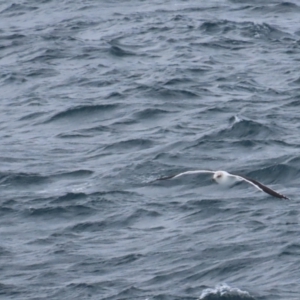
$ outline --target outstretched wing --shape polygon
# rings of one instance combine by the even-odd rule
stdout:
[[[214,171],[206,170],[196,170],[192,171],[188,171],[173,175],[161,177],[153,181],[155,181],[166,180],[175,178],[185,175],[194,174],[207,173],[211,173],[211,174],[215,173]]]
[[[268,187],[253,179],[246,177],[238,175],[232,175],[234,176],[240,180],[246,181],[247,182],[255,187],[259,190],[264,192],[274,197],[280,198],[283,199],[289,199],[289,198],[275,191]]]

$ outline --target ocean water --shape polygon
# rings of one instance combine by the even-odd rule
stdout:
[[[16,0],[0,2],[0,263],[0,299],[197,300],[296,300],[300,299],[300,220],[299,209],[300,139],[300,27],[299,23],[300,5],[298,1],[255,1],[239,0],[199,1],[185,0],[123,1]],[[272,197],[246,184],[239,184],[226,188],[219,186],[203,174],[166,181],[152,182],[155,178],[196,169],[225,170],[253,178],[288,196],[291,200],[283,200]]]

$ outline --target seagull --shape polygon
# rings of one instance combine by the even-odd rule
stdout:
[[[289,199],[289,198],[277,192],[257,181],[253,179],[244,176],[232,174],[227,172],[228,171],[220,171],[200,170],[196,170],[192,171],[188,171],[184,172],[174,175],[169,176],[161,177],[153,181],[167,180],[176,178],[180,177],[184,175],[193,174],[199,174],[203,173],[208,174],[213,174],[213,178],[218,184],[225,185],[231,185],[235,183],[236,182],[244,181],[250,184],[255,187],[255,188],[272,196],[275,197],[283,199]]]

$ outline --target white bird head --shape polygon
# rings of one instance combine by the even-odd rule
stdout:
[[[219,184],[226,184],[228,183],[228,179],[229,173],[225,171],[216,171],[213,176],[213,179]]]

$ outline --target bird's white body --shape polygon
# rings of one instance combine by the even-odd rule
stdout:
[[[229,185],[233,184],[236,180],[229,175],[232,175],[225,171],[216,171],[213,176],[213,178],[218,184],[225,185]]]

